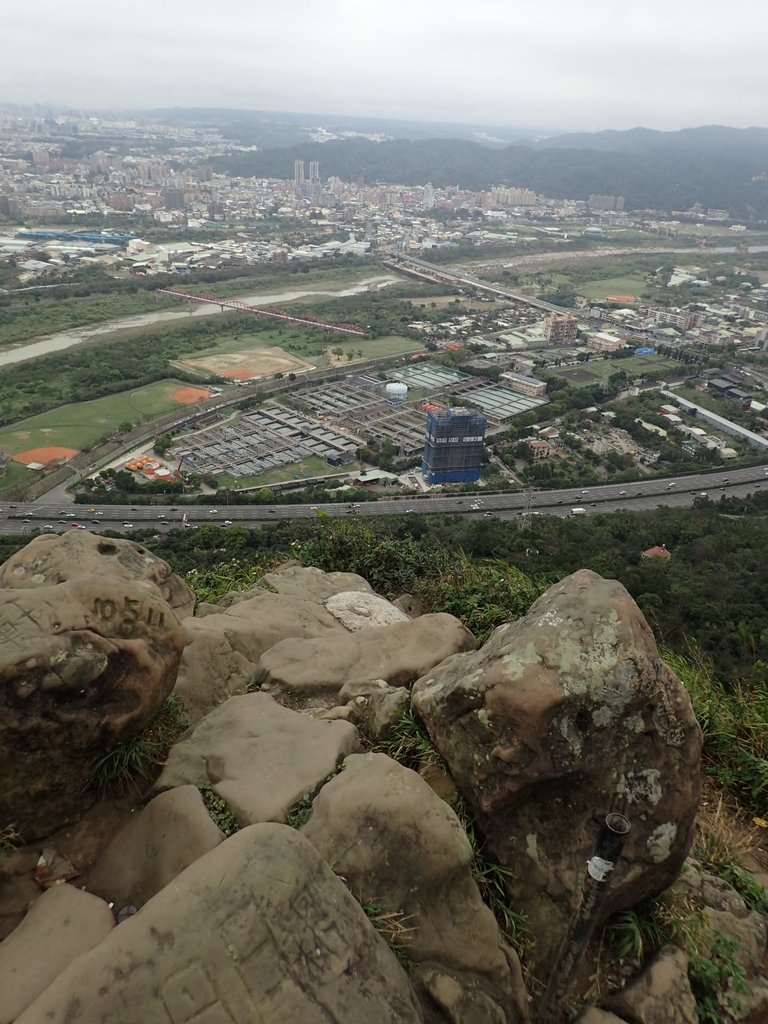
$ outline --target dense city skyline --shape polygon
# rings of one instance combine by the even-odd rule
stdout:
[[[576,9],[562,0],[553,0],[534,9],[510,8],[500,0],[477,0],[470,11],[456,3],[413,5],[400,0],[364,10],[349,0],[296,0],[290,6],[259,11],[239,0],[226,0],[215,9],[192,0],[181,9],[137,0],[128,11],[80,0],[64,5],[46,1],[6,13],[0,50],[0,102],[56,103],[89,108],[116,107],[126,109],[175,106],[229,107],[523,127],[555,131],[644,127],[674,129],[713,122],[742,127],[765,122],[763,99],[768,81],[760,33],[743,30],[761,19],[756,0],[741,0],[739,15],[705,0],[692,20],[688,11],[654,0],[634,11],[609,0],[589,0]]]

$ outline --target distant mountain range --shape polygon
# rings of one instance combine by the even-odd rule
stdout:
[[[325,142],[335,138],[366,137],[378,140],[447,138],[472,140],[488,146],[501,146],[523,140],[532,140],[542,132],[517,126],[494,127],[487,124],[428,122],[365,116],[239,110],[224,108],[169,108],[145,112],[141,116],[155,117],[167,123],[214,125],[225,137],[262,148],[293,145],[313,141],[319,136]]]
[[[216,168],[235,174],[291,179],[295,159],[319,160],[323,178],[334,175],[346,180],[423,185],[430,180],[436,187],[454,185],[478,191],[500,183],[528,187],[554,198],[587,198],[591,194],[624,195],[628,209],[688,210],[697,202],[707,208],[726,209],[734,219],[768,220],[768,129],[709,126],[666,132],[639,128],[623,131],[555,135],[541,139],[515,128],[490,128],[479,125],[442,125],[369,118],[222,110],[153,111],[153,115],[178,122],[214,124],[227,138],[258,149],[213,161]]]

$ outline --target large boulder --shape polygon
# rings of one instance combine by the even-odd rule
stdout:
[[[409,617],[390,602],[378,595],[349,591],[335,594],[324,601],[324,606],[329,613],[352,633],[365,628],[386,626],[396,623],[409,621]]]
[[[11,823],[25,840],[44,835],[80,816],[92,800],[89,783],[94,762],[134,737],[149,724],[172,689],[184,643],[184,633],[173,612],[153,583],[104,576],[81,576],[67,582],[0,591],[0,820]]]
[[[0,945],[0,1024],[11,1024],[17,1017],[72,961],[98,944],[112,929],[115,923],[113,915],[105,902],[68,884],[61,884],[48,890],[35,901],[23,921]]]
[[[251,1021],[266,1024],[420,1024],[422,1016],[406,975],[341,881],[334,876],[311,844],[289,827],[263,823],[241,831],[198,861],[87,954],[79,957],[17,1019],[16,1024],[93,1024],[98,1021],[131,1024],[220,1024]]]
[[[244,692],[262,655],[282,640],[290,637],[315,638],[331,633],[347,634],[344,626],[317,601],[262,591],[251,591],[243,600],[229,604],[223,611],[184,621],[187,643],[182,659],[175,691],[182,699],[188,717],[193,724],[229,697]]]
[[[171,569],[170,565],[136,542],[99,536],[86,531],[73,530],[62,534],[45,534],[37,537],[0,566],[0,588],[21,589],[49,586],[84,576],[95,575],[114,583],[137,581],[143,581],[156,585],[163,599],[180,619],[193,614],[194,594],[185,582]]]
[[[394,914],[404,927],[402,944],[427,1007],[440,1006],[443,1020],[456,1024],[510,1024],[526,1019],[526,996],[517,956],[504,940],[491,911],[482,900],[471,873],[473,851],[456,815],[418,775],[382,754],[348,756],[342,772],[323,787],[313,804],[311,817],[302,831],[363,904],[378,905],[384,914]]]
[[[386,626],[365,628],[355,632],[304,640],[290,639],[277,644],[261,657],[253,682],[267,692],[291,694],[295,696],[312,697],[337,694],[347,684],[381,679],[395,687],[406,686],[451,655],[474,649],[475,641],[471,633],[452,615],[440,612]]]
[[[224,837],[211,818],[196,787],[188,784],[157,796],[142,810],[133,815],[125,826],[115,836],[89,873],[88,889],[114,905],[118,911],[127,906],[140,907],[191,864],[221,843]]]
[[[579,902],[587,860],[593,852],[598,825],[608,811],[621,811],[631,819],[632,830],[595,915],[597,921],[660,892],[675,880],[691,844],[699,793],[699,760],[702,738],[683,685],[660,659],[650,628],[625,588],[584,569],[558,583],[536,601],[525,618],[498,628],[479,652],[451,658],[414,684],[412,706],[425,724],[477,819],[493,856],[515,874],[509,886],[515,908],[527,915],[537,942],[533,957],[545,972]]]
[[[356,729],[349,722],[317,720],[283,707],[266,694],[255,693],[231,698],[204,718],[189,734],[173,747],[156,785],[159,791],[183,785],[209,783],[215,792],[228,803],[241,826],[266,821],[284,821],[293,807],[312,796],[329,776],[333,775],[344,757],[361,749]]]
[[[364,578],[352,573],[338,572],[327,572],[315,567],[305,567],[295,562],[288,562],[263,576],[256,587],[246,591],[232,592],[222,597],[218,602],[219,609],[229,608],[264,592],[276,594],[322,604],[329,598],[339,593],[346,592],[373,593],[371,586]]]

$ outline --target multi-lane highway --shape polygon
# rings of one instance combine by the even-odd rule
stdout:
[[[0,507],[0,533],[60,532],[79,527],[98,532],[107,529],[128,533],[149,527],[161,530],[206,524],[255,526],[282,519],[314,518],[323,513],[333,517],[445,513],[476,517],[512,518],[524,514],[573,515],[573,509],[580,509],[579,515],[625,509],[640,509],[691,504],[696,497],[716,499],[725,494],[740,495],[768,489],[768,465],[719,471],[704,474],[562,490],[506,493],[477,493],[461,495],[432,494],[380,499],[374,502],[353,503],[257,505],[68,505],[55,505],[40,503],[17,503]]]

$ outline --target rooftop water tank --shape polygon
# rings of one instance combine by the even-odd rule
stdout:
[[[404,405],[407,397],[408,389],[406,384],[399,382],[391,382],[386,384],[385,391],[387,403],[390,407],[395,408]]]

